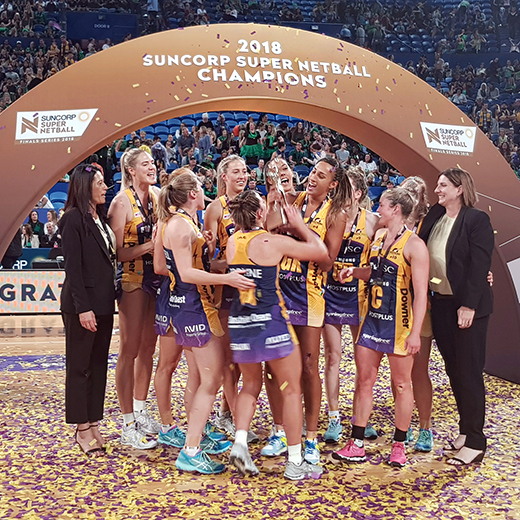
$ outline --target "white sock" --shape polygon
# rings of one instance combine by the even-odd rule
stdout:
[[[137,412],[141,412],[145,410],[146,410],[146,401],[142,401],[134,399],[133,402],[133,407],[134,413]]]
[[[329,420],[333,420],[333,419],[337,420],[341,419],[340,418],[339,410],[335,410],[337,411],[329,411],[328,416],[329,414]]]
[[[240,444],[247,446],[247,436],[248,432],[245,430],[237,430],[235,433],[235,443]]]
[[[190,457],[191,457],[195,456],[198,452],[199,451],[199,447],[197,446],[195,447],[184,447],[183,449],[186,454]]]
[[[164,434],[168,433],[171,430],[175,428],[175,425],[172,425],[168,424],[166,425],[161,425],[161,432]]]
[[[133,412],[128,414],[123,414],[123,421],[125,425],[126,427],[135,421],[134,414]]]
[[[299,466],[302,462],[301,444],[297,444],[297,445],[288,446],[288,461],[293,463]]]

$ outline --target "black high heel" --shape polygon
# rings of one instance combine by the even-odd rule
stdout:
[[[101,452],[105,451],[102,448],[98,447],[87,450],[85,450],[78,440],[78,433],[80,432],[87,431],[91,428],[90,427],[86,428],[80,430],[78,426],[76,429],[75,436],[75,441],[78,445],[83,453],[88,457],[92,456],[95,452]]]
[[[465,466],[474,464],[481,463],[483,459],[485,454],[485,450],[480,450],[471,460],[467,461],[461,458],[456,456],[448,459],[446,462],[451,465],[456,466]]]

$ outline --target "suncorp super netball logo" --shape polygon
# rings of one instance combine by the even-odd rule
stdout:
[[[434,152],[457,155],[468,155],[473,153],[476,134],[476,127],[461,126],[455,125],[446,125],[420,122],[426,146]]]
[[[98,109],[80,109],[76,110],[65,110],[34,112],[17,112],[16,135],[16,142],[19,144],[30,144],[50,142],[72,141],[81,137],[94,117]]]

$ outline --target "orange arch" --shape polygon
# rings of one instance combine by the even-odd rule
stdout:
[[[420,174],[432,188],[439,171],[457,164],[473,173],[480,196],[480,208],[489,212],[496,230],[495,279],[500,296],[491,329],[496,349],[510,338],[520,336],[520,305],[508,264],[520,258],[520,183],[494,146],[466,115],[427,84],[397,65],[364,49],[328,37],[290,28],[250,24],[227,24],[195,27],[159,33],[127,42],[89,57],[42,83],[0,114],[0,145],[4,157],[0,201],[0,253],[5,250],[15,229],[42,195],[69,170],[95,150],[136,128],[189,113],[214,110],[251,110],[284,114],[314,121],[346,134],[382,155],[405,175]],[[508,373],[503,377],[520,380],[520,375]],[[68,142],[58,140],[73,133]]]

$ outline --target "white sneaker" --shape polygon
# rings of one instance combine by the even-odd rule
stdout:
[[[151,449],[157,446],[157,440],[148,440],[145,435],[135,421],[128,426],[123,424],[123,430],[122,430],[120,442],[124,445],[130,446],[136,449]]]
[[[235,433],[235,426],[233,423],[232,415],[230,411],[224,412],[219,412],[215,418],[214,423],[217,428],[226,433],[234,439]]]
[[[134,412],[135,421],[139,426],[140,431],[148,435],[157,435],[160,431],[160,425],[154,418],[150,416],[146,408],[139,412]]]

